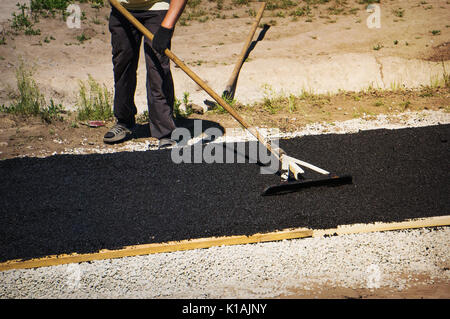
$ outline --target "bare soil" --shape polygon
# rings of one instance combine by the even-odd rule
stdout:
[[[389,1],[380,4],[381,28],[369,28],[367,22],[371,13],[366,11],[366,4],[356,0],[336,1],[309,5],[309,14],[297,16],[291,15],[307,6],[305,1],[292,1],[296,6],[281,7],[282,1],[270,0],[267,5],[254,39],[262,33],[264,24],[269,27],[262,39],[256,43],[241,71],[236,94],[236,99],[245,103],[255,102],[263,96],[261,85],[268,85],[277,93],[298,94],[301,89],[328,92],[366,88],[371,83],[389,88],[393,85],[409,84],[416,77],[421,77],[421,81],[431,83],[431,76],[442,76],[444,70],[440,64],[448,60],[450,53],[450,5],[447,0],[419,1]],[[35,77],[43,93],[68,109],[76,109],[80,81],[86,81],[89,75],[112,90],[113,84],[110,39],[108,27],[109,5],[99,9],[91,8],[90,3],[80,3],[80,7],[85,17],[81,22],[81,29],[69,28],[57,12],[54,18],[40,18],[33,28],[41,30],[39,35],[28,35],[11,29],[5,9],[3,16],[0,39],[4,38],[4,45],[0,45],[0,104],[10,104],[12,94],[16,91],[15,70],[21,58],[29,65],[35,67]],[[220,11],[218,2],[202,0],[197,6],[189,3],[176,28],[172,44],[172,51],[218,92],[223,90],[247,36],[255,19],[254,14],[260,6],[259,2],[250,2],[246,5],[238,5],[229,0],[224,0]],[[188,92],[195,103],[200,104],[207,95],[179,68],[173,67],[173,73],[177,96],[181,99],[184,92]],[[145,64],[141,58],[138,74],[138,85],[135,98],[138,109],[141,113],[146,109],[145,78]],[[4,0],[2,6],[9,3],[12,11],[17,0]],[[78,37],[84,36],[88,40],[80,41]],[[396,73],[401,74],[402,78],[395,78]]]
[[[450,290],[448,282],[435,282],[432,284],[427,283],[424,278],[417,279],[419,283],[410,287],[401,289],[391,288],[360,288],[352,289],[354,288],[332,287],[328,286],[324,287],[315,287],[308,290],[293,289],[292,294],[286,295],[281,295],[277,298],[300,299],[309,299],[313,298],[322,299],[395,299],[450,299]]]

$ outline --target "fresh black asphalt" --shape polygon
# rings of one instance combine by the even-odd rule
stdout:
[[[279,182],[279,175],[260,175],[260,166],[252,163],[238,164],[173,164],[170,150],[89,155],[61,155],[44,158],[18,158],[0,161],[0,261],[20,258],[25,259],[63,253],[86,253],[132,245],[217,236],[240,235],[274,231],[293,227],[330,228],[345,224],[400,221],[412,218],[448,215],[450,206],[449,150],[450,124],[429,127],[394,130],[381,129],[350,134],[335,134],[311,136],[280,141],[280,145],[290,156],[301,159],[333,172],[352,174],[354,184],[335,187],[317,187],[286,195],[264,197],[260,195],[265,186]]]

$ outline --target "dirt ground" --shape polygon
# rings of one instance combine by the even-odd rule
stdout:
[[[311,289],[307,291],[297,290],[292,290],[291,294],[278,296],[278,298],[303,299],[309,299],[313,298],[322,299],[381,299],[379,298],[388,299],[450,299],[450,291],[448,282],[444,281],[440,282],[434,282],[433,284],[423,283],[426,280],[423,278],[418,278],[419,285],[400,290],[396,289],[382,288],[374,289],[364,288],[352,289],[354,288],[331,287],[311,287]]]
[[[400,291],[384,289],[359,289],[343,288],[327,287],[326,292],[317,292],[313,291],[306,294],[296,294],[294,290],[293,295],[284,296],[280,296],[280,298],[302,299],[306,298],[308,299],[312,298],[323,299],[378,299],[382,298],[395,299],[449,299],[450,297],[448,283],[444,282],[445,283],[436,283],[432,285],[425,284],[415,287]]]
[[[254,37],[262,35],[264,25],[269,25],[262,40],[256,43],[240,73],[236,95],[237,100],[247,104],[259,100],[266,95],[297,94],[302,90],[320,93],[365,89],[369,86],[388,88],[414,85],[418,83],[428,84],[443,73],[442,61],[448,61],[450,54],[450,4],[446,0],[425,1],[395,1],[383,2],[380,6],[380,28],[369,28],[367,21],[371,13],[366,11],[366,5],[357,0],[339,1],[309,1],[313,3],[325,3],[308,6],[310,13],[299,16],[291,15],[307,6],[305,1],[293,1],[297,6],[278,8],[274,5],[283,1],[270,0]],[[3,75],[0,84],[0,105],[10,101],[11,92],[15,91],[15,70],[21,57],[28,65],[35,67],[35,78],[44,94],[69,109],[76,109],[80,80],[85,81],[89,75],[112,90],[113,84],[110,39],[108,27],[109,6],[98,9],[92,8],[89,3],[80,3],[80,7],[85,17],[81,22],[81,28],[68,28],[58,12],[54,19],[40,18],[34,29],[40,29],[40,35],[31,35],[8,33],[11,22],[2,21],[4,45],[0,45],[0,71]],[[223,90],[254,21],[254,14],[260,6],[260,2],[250,2],[246,5],[236,5],[230,0],[224,1],[220,11],[217,2],[204,0],[196,6],[188,4],[176,28],[172,44],[172,51],[219,93]],[[176,94],[180,99],[186,91],[195,103],[201,104],[208,96],[178,68],[173,66]],[[146,109],[145,78],[145,63],[141,57],[135,100],[140,113]],[[84,35],[87,40],[81,41],[76,38]],[[4,3],[16,3],[16,0],[5,0]]]
[[[369,118],[379,114],[399,114],[403,112],[428,109],[450,112],[450,89],[443,79],[432,75],[447,76],[450,68],[446,68],[450,59],[450,2],[445,0],[385,1],[381,3],[381,28],[368,28],[366,21],[370,14],[364,1],[349,0],[345,1],[310,1],[309,14],[301,14],[307,5],[305,1],[294,1],[296,6],[276,7],[281,1],[269,1],[255,37],[262,34],[264,24],[269,25],[262,40],[258,41],[242,69],[239,79],[235,107],[251,125],[262,127],[278,127],[284,132],[293,132],[311,123],[322,122],[330,123],[355,118]],[[53,18],[40,18],[35,27],[40,29],[40,35],[26,35],[22,32],[11,32],[11,13],[17,0],[2,0],[0,20],[0,73],[0,105],[8,106],[18,94],[15,73],[21,59],[34,69],[34,78],[45,97],[63,105],[66,110],[62,120],[48,124],[37,118],[0,113],[0,160],[22,156],[48,156],[69,149],[84,147],[88,149],[101,148],[114,150],[122,147],[103,145],[102,138],[108,128],[114,124],[112,120],[105,122],[105,126],[93,128],[75,118],[81,81],[86,81],[89,75],[112,91],[113,85],[110,39],[108,28],[109,5],[96,10],[88,3],[79,4],[84,14],[80,29],[70,29],[58,14]],[[197,5],[189,4],[182,16],[175,31],[172,49],[186,64],[199,74],[215,89],[222,90],[232,70],[260,4],[255,1],[240,5],[238,1],[224,0],[219,10],[219,1],[203,0]],[[448,281],[429,286],[424,278],[424,286],[402,291],[360,291],[332,288],[324,292],[320,289],[305,297],[335,298],[450,298]],[[189,93],[192,103],[205,107],[202,103],[206,96],[180,69],[174,66],[173,71],[177,95],[180,99],[185,92]],[[192,114],[188,120],[200,119],[216,123],[226,129],[240,126],[230,115],[216,111],[209,111],[204,114]],[[145,64],[141,57],[136,102],[140,113],[146,110],[145,83]],[[157,142],[149,136],[146,121],[140,119],[140,130],[133,141]],[[352,66],[342,65],[346,61],[359,64],[359,69],[365,77],[352,76]],[[423,85],[409,85],[416,76],[424,76]],[[404,83],[394,76],[397,69],[407,75]],[[293,292],[288,298],[305,298],[304,292]],[[304,94],[315,88],[314,84],[325,93]],[[370,75],[373,69],[378,78],[371,80]],[[342,83],[339,73],[345,74]],[[417,69],[417,74],[407,73]]]

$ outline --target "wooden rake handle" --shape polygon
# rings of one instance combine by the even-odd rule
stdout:
[[[182,61],[173,53],[168,48],[163,52],[177,65],[195,82],[215,100],[220,105],[235,119],[253,135],[274,155],[280,160],[279,149],[273,150],[271,146],[264,138],[257,129],[250,126],[236,111],[233,107],[232,107],[210,87]],[[143,25],[126,9],[116,0],[109,0],[111,4],[141,32],[144,36],[153,41],[153,34]]]

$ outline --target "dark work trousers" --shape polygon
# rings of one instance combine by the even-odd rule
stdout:
[[[118,122],[129,126],[134,125],[137,110],[134,100],[137,81],[137,71],[140,49],[143,35],[116,9],[112,8],[109,21],[109,28],[111,35],[112,55],[114,78],[114,114]],[[174,94],[174,88],[169,58],[154,51],[151,47],[151,41],[144,36],[144,49],[147,73],[146,85],[150,130],[151,136],[159,139],[169,135],[175,128],[173,116]],[[159,27],[167,12],[166,10],[150,11],[130,11],[135,18],[154,34]]]

